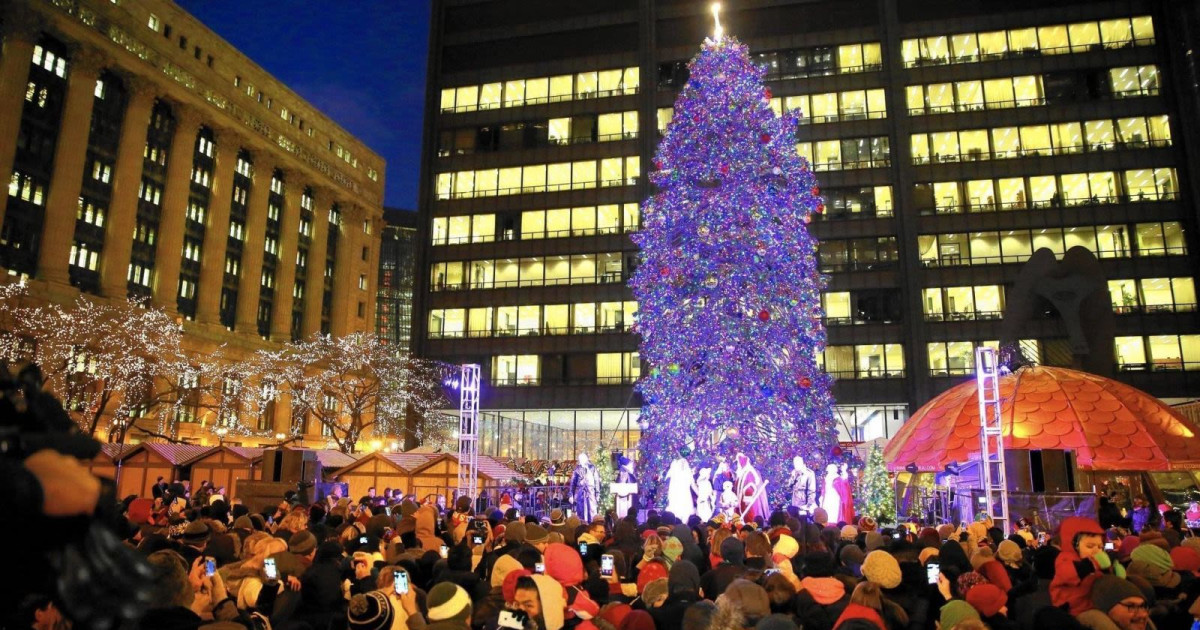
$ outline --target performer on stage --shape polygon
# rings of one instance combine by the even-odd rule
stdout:
[[[737,495],[734,490],[732,481],[726,479],[723,483],[720,501],[720,511],[728,521],[739,515],[739,507],[740,503]]]
[[[636,484],[637,480],[634,470],[634,465],[632,460],[626,456],[622,455],[619,459],[619,468],[616,477],[616,483],[627,483]],[[635,494],[627,495],[616,495],[615,500],[616,515],[618,519],[625,517],[633,506],[633,501]]]
[[[835,482],[835,486],[841,503],[841,520],[849,523],[854,522],[854,509],[852,481],[847,471],[847,465],[843,463],[840,469],[840,474]]]
[[[764,484],[761,476],[744,453],[738,453],[736,457],[736,483],[741,509],[745,516],[742,521],[749,522],[759,515],[766,518],[769,513],[769,508]]]
[[[713,485],[709,478],[711,473],[711,469],[707,467],[702,467],[697,477],[695,486],[696,498],[696,513],[704,523],[712,519],[714,511],[714,490]]]
[[[692,495],[692,487],[694,482],[692,469],[686,458],[690,451],[686,447],[681,449],[679,457],[673,461],[667,473],[668,489],[668,498],[667,511],[671,512],[682,522],[686,522],[687,518],[693,514],[695,508]]]
[[[805,463],[801,456],[795,456],[793,460],[793,469],[788,477],[787,484],[791,491],[790,505],[797,508],[801,513],[810,514],[816,508],[816,490],[815,473]]]
[[[724,481],[735,481],[728,463],[724,455],[717,455],[717,466],[713,473],[712,479],[713,487],[719,490],[724,488]]]
[[[591,464],[587,453],[581,453],[578,457],[578,464],[572,476],[570,483],[570,489],[574,502],[574,508],[577,515],[582,522],[590,522],[596,511],[599,493],[599,480],[595,466]]]
[[[821,506],[826,512],[828,516],[828,523],[835,524],[843,520],[841,511],[842,507],[842,503],[841,498],[836,488],[836,482],[838,479],[838,469],[837,465],[831,463],[826,466],[826,472],[824,482],[824,488],[821,500]]]

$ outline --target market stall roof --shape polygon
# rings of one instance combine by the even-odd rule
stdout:
[[[1073,450],[1080,469],[1101,471],[1158,471],[1200,468],[1200,426],[1155,397],[1133,387],[1108,378],[1065,368],[1036,366],[1022,368],[1000,379],[1001,408],[1006,448],[1022,450]],[[976,382],[973,378],[942,393],[916,411],[889,442],[883,454],[890,470],[901,471],[911,464],[924,471],[938,471],[951,462],[963,463],[980,455],[980,424]]]

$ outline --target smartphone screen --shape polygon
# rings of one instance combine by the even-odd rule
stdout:
[[[940,563],[936,562],[931,562],[926,565],[927,579],[928,584],[934,585],[938,583],[940,571]]]
[[[206,574],[210,577],[214,575],[216,568],[215,559],[211,558],[206,558]]]
[[[602,577],[611,577],[614,573],[614,559],[612,555],[608,554],[601,555],[601,562],[600,573]]]
[[[507,628],[513,630],[523,630],[528,617],[523,611],[513,610],[501,610],[497,620],[498,627],[503,628]]]
[[[579,550],[580,554],[586,556],[587,554],[587,550],[588,546],[587,543],[579,543]]]
[[[443,558],[448,558],[448,546],[446,545],[441,545],[440,550],[440,556]]]
[[[472,535],[472,545],[482,545],[484,542],[484,537],[480,535]]]
[[[1110,541],[1105,543],[1104,548],[1107,551],[1111,551],[1115,549],[1114,543]]]
[[[266,558],[264,561],[264,573],[269,580],[274,580],[278,579],[278,575],[274,558]]]
[[[409,590],[408,576],[407,572],[398,570],[394,572],[394,589],[397,595],[402,595],[407,594]]]
[[[540,574],[545,574],[545,563],[535,563],[535,573]]]
[[[368,537],[366,536],[361,536],[359,539],[359,544],[360,544],[364,545],[368,543]]]

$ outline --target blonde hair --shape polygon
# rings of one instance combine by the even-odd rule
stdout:
[[[298,532],[307,530],[309,522],[309,518],[306,512],[299,510],[294,510],[285,515],[280,522],[278,528],[293,532]]]
[[[858,584],[853,591],[851,595],[850,602],[865,606],[873,609],[882,612],[883,602],[883,597],[879,585],[869,581],[865,581]]]
[[[720,548],[725,539],[726,539],[732,535],[731,529],[719,528],[713,534],[710,544],[711,553],[720,557]]]

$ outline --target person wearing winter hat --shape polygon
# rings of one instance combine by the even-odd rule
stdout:
[[[969,620],[981,620],[979,612],[965,600],[953,599],[941,607],[938,623],[940,628],[944,630],[952,630],[961,622]]]
[[[352,630],[391,630],[396,615],[391,602],[385,594],[378,591],[373,591],[368,593],[354,595],[351,599],[347,608],[347,615],[348,627]]]
[[[1090,593],[1092,585],[1101,575],[1112,574],[1122,578],[1125,568],[1113,562],[1103,548],[1105,532],[1094,519],[1072,516],[1063,520],[1059,529],[1062,549],[1055,561],[1055,574],[1050,586],[1051,603],[1055,606],[1069,605],[1070,613],[1077,615],[1091,608]]]
[[[902,573],[898,562],[894,556],[884,550],[876,550],[867,554],[862,566],[862,574],[864,579],[877,584],[884,589],[893,589],[898,587],[902,580]]]
[[[883,603],[883,597],[878,584],[870,582],[862,582],[856,586],[851,596],[850,602],[834,624],[834,629],[842,627],[849,620],[865,620],[869,627],[879,630],[888,630],[882,615]]]
[[[864,532],[875,531],[877,528],[877,524],[875,519],[869,516],[863,516],[858,519],[858,527],[859,531]]]
[[[1006,539],[999,544],[995,555],[998,560],[1006,566],[1015,568],[1020,565],[1023,559],[1023,555],[1020,547],[1016,542]]]
[[[886,541],[885,537],[877,531],[867,532],[865,539],[865,548],[868,553],[880,549],[885,545]]]
[[[683,553],[683,545],[681,541],[674,536],[669,536],[663,540],[662,549],[662,553],[670,565],[679,560]]]
[[[813,522],[817,524],[818,526],[823,527],[828,524],[829,518],[827,511],[823,508],[818,507],[814,511],[812,517]]]
[[[995,559],[994,553],[990,547],[978,547],[971,556],[971,564],[973,569],[978,570],[980,566]]]
[[[666,563],[657,558],[644,565],[639,571],[636,583],[639,594],[644,593],[644,590],[649,583],[658,579],[664,579],[669,577],[669,569]]]
[[[427,612],[425,616],[429,623],[425,626],[427,630],[466,630],[470,627],[472,611],[472,600],[463,588],[450,582],[439,582],[429,591],[426,598]]]
[[[849,603],[850,594],[846,589],[846,583],[834,576],[834,566],[829,554],[825,552],[812,552],[803,557],[803,578],[800,583],[801,587],[794,599],[795,615],[803,620],[805,630],[832,630],[835,622]]]
[[[190,563],[194,562],[196,558],[204,554],[206,548],[211,536],[211,530],[208,524],[203,521],[195,521],[188,524],[183,532],[182,539],[182,545],[179,550],[180,555]]]
[[[839,560],[843,570],[839,572],[854,578],[862,578],[862,566],[865,560],[866,555],[860,547],[854,544],[848,544],[842,548],[839,554]]]
[[[781,556],[790,559],[794,558],[799,551],[799,545],[795,538],[786,534],[781,534],[773,547],[773,555]]]
[[[549,532],[544,528],[536,524],[527,524],[525,528],[525,542],[544,554],[549,542]]]
[[[1169,543],[1162,533],[1156,530],[1147,530],[1140,533],[1139,537],[1141,545],[1154,545],[1160,547],[1165,551],[1169,551],[1170,547]]]
[[[923,566],[928,564],[928,562],[932,559],[936,560],[939,556],[939,547],[927,547],[922,549],[918,555],[918,560]]]
[[[1141,544],[1131,554],[1131,561],[1127,569],[1129,574],[1139,576],[1147,580],[1157,589],[1174,589],[1180,585],[1181,578],[1180,574],[1174,571],[1174,564],[1170,555],[1156,544]]]
[[[1095,580],[1091,586],[1090,598],[1095,610],[1090,610],[1078,616],[1080,622],[1090,627],[1104,627],[1088,622],[1100,612],[1112,623],[1122,630],[1145,630],[1149,623],[1148,603],[1143,593],[1131,581],[1108,575],[1104,575]]]
[[[629,614],[624,617],[617,629],[618,630],[655,630],[655,625],[652,617],[646,610],[632,610]]]
[[[976,570],[981,575],[987,579],[990,583],[996,586],[1006,593],[1010,591],[1013,585],[1008,573],[1003,564],[996,560],[990,560],[981,564]]]
[[[657,578],[647,583],[643,589],[641,598],[647,610],[654,609],[662,606],[665,602],[668,596],[669,582],[667,578]]]
[[[840,539],[843,541],[852,541],[856,539],[859,532],[858,528],[853,525],[844,525],[840,531]]]
[[[733,580],[743,575],[745,571],[745,547],[742,541],[735,536],[729,536],[722,541],[719,548],[722,561],[715,567],[701,576],[701,585],[704,596],[709,599],[716,599]]]
[[[1006,592],[994,584],[981,584],[971,589],[967,594],[966,599],[967,603],[977,610],[981,618],[991,630],[998,630],[1011,627],[1011,623],[1006,619],[1008,597]]]
[[[1170,556],[1172,560],[1174,570],[1186,575],[1194,577],[1200,577],[1200,554],[1195,549],[1181,545],[1171,550]]]

